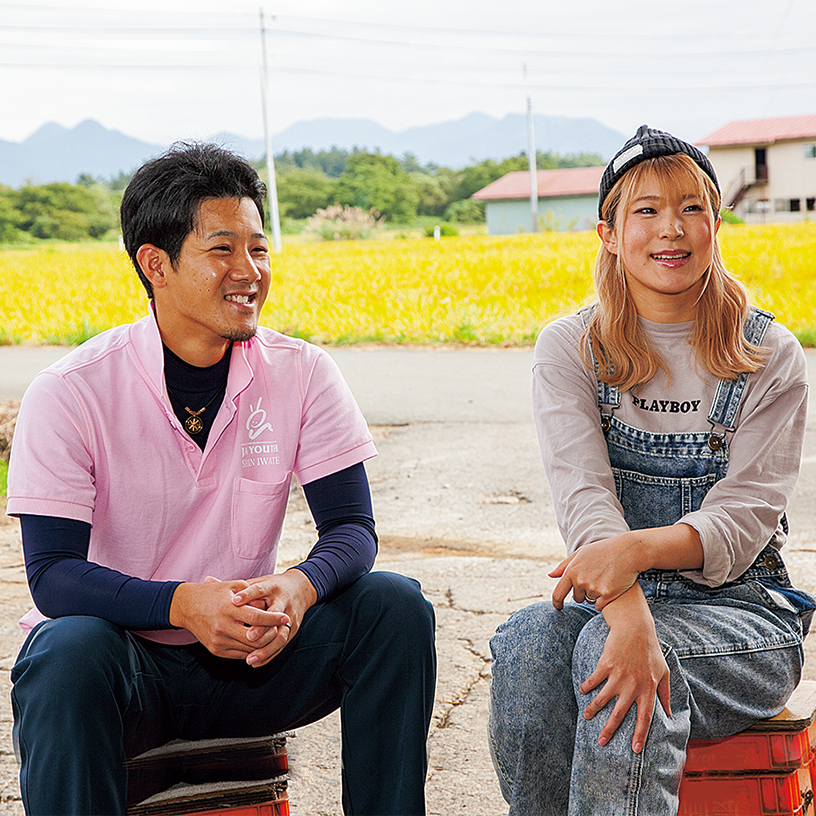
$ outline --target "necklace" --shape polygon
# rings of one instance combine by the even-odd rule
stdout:
[[[184,420],[183,424],[187,432],[192,435],[196,435],[202,431],[204,426],[200,416],[215,400],[221,393],[225,387],[226,383],[226,378],[211,399],[201,408],[195,411],[185,405],[181,399],[167,386],[167,391],[184,409],[190,415]]]

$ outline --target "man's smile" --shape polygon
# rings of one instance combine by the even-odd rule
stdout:
[[[241,294],[233,293],[225,296],[225,299],[231,302],[242,304],[250,304],[254,303],[257,293]]]

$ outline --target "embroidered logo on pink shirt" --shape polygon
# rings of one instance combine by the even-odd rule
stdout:
[[[266,421],[266,412],[261,408],[262,398],[259,396],[257,406],[253,407],[250,402],[251,412],[246,423],[246,427],[249,433],[249,437],[250,441],[254,441],[263,431],[268,430],[273,433],[273,429],[270,423]]]
[[[248,433],[249,442],[241,445],[242,468],[282,464],[279,456],[269,454],[275,454],[279,452],[277,440],[270,441],[264,440],[256,441],[260,435],[267,431],[274,435],[273,427],[267,420],[267,414],[261,406],[263,397],[259,397],[257,405],[253,406],[250,402],[251,412],[247,419],[245,427]]]

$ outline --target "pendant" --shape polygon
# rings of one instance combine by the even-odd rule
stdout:
[[[203,423],[197,415],[191,415],[185,419],[184,426],[188,433],[192,435],[200,433],[203,429]]]

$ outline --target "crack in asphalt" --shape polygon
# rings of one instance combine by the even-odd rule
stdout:
[[[429,740],[436,733],[449,727],[451,714],[454,709],[466,703],[472,695],[474,689],[490,677],[490,659],[485,657],[483,651],[476,646],[472,639],[465,637],[456,638],[464,649],[477,659],[480,663],[464,684],[458,690],[452,699],[442,700],[443,708],[442,712],[434,716],[434,729],[429,736]],[[468,615],[477,616],[485,613],[481,611],[463,609],[456,604],[452,587],[448,586],[444,594],[446,608],[455,609]]]

